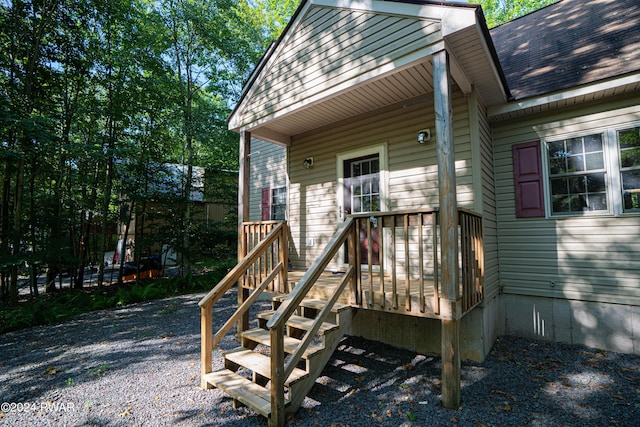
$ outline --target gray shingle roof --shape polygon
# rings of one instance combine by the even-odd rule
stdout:
[[[639,71],[640,67],[640,0],[562,0],[556,3],[497,27],[490,31],[500,62],[514,99],[522,99]]]

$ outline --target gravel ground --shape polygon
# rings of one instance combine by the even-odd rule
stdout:
[[[483,364],[464,362],[462,368],[462,409],[455,412],[439,408],[441,366],[439,358],[396,349],[379,343],[346,336],[290,425],[302,426],[640,426],[640,357],[573,346],[508,337],[500,338]],[[32,328],[0,336],[0,425],[21,426],[155,426],[169,425],[264,426],[267,422],[247,408],[233,410],[230,399],[217,390],[199,390],[199,310],[196,303],[202,295],[190,295],[86,314],[61,325]],[[236,294],[228,293],[214,309],[214,322],[220,326],[232,312]],[[223,350],[236,345],[229,335],[220,345]],[[214,368],[223,366],[220,351],[214,354]]]

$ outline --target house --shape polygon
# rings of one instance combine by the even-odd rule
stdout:
[[[304,0],[279,40],[271,46],[247,82],[242,97],[229,119],[229,128],[240,133],[239,222],[241,260],[236,269],[201,301],[203,324],[202,385],[219,387],[279,425],[297,406],[321,368],[314,364],[309,336],[319,333],[329,354],[339,341],[323,331],[323,321],[330,318],[340,331],[418,351],[442,354],[443,365],[442,405],[454,409],[460,402],[459,359],[483,360],[498,335],[513,334],[639,354],[640,306],[640,75],[640,6],[636,0],[563,0],[488,31],[480,6],[462,3],[421,0],[389,1]],[[239,310],[230,323],[238,322],[242,349],[225,354],[225,371],[211,373],[211,349],[230,324],[214,336],[207,317],[216,298],[240,278]],[[262,331],[247,330],[245,308],[262,289],[286,295],[275,301],[273,313],[261,319]],[[253,174],[253,149],[270,144],[284,152],[284,170],[268,166]],[[275,199],[267,191],[284,185],[286,196],[285,226],[268,221],[263,201]],[[271,359],[251,365],[246,358],[257,344],[271,344]],[[234,371],[252,365],[253,381],[241,380]],[[296,371],[298,360],[307,360],[303,372]],[[288,260],[299,273],[281,268]],[[304,303],[311,294],[315,303]]]
[[[125,163],[118,165],[123,190],[120,209],[120,223],[118,229],[118,242],[113,259],[117,261],[133,261],[135,246],[142,253],[161,255],[161,265],[176,265],[182,233],[175,223],[182,220],[185,208],[181,202],[187,174],[187,165],[151,163],[144,172],[129,168]],[[192,171],[192,181],[189,199],[191,206],[191,217],[194,224],[202,224],[206,227],[215,225],[219,227],[234,211],[234,206],[230,204],[229,193],[235,198],[235,191],[229,191],[229,187],[237,185],[236,171],[208,171],[203,167],[193,166]]]

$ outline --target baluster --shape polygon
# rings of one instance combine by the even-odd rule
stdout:
[[[424,280],[424,267],[423,244],[423,214],[419,212],[418,217],[418,241],[419,263],[418,267],[419,271],[419,309],[421,313],[425,311]]]
[[[386,300],[384,278],[384,241],[383,237],[384,231],[384,217],[378,217],[376,222],[378,231],[378,248],[379,267],[380,281],[381,305],[384,308],[386,305]]]
[[[396,309],[398,308],[397,281],[396,274],[396,216],[392,216],[391,237],[391,268],[392,302],[393,308]]]
[[[405,242],[404,240],[405,273],[405,311],[411,311],[411,305],[410,282],[410,264],[409,241],[409,215],[405,213],[404,218],[404,234]]]
[[[366,235],[367,243],[368,273],[369,283],[370,301],[370,305],[373,306],[375,301],[373,283],[373,275],[372,260],[373,254],[371,228],[371,222],[368,217],[366,220],[367,226],[367,237]]]
[[[434,281],[434,314],[440,314],[439,284],[439,271],[438,248],[438,212],[434,212],[430,214],[432,218],[433,249]]]

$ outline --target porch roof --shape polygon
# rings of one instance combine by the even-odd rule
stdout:
[[[308,0],[303,2],[278,41],[271,46],[245,86],[242,97],[229,119],[229,128],[236,131],[250,131],[253,135],[269,141],[287,145],[293,136],[394,104],[409,104],[430,100],[433,87],[431,55],[445,49],[449,52],[452,79],[463,92],[468,93],[475,87],[487,106],[503,104],[510,96],[480,6],[453,2],[364,0],[360,1],[334,0]]]

